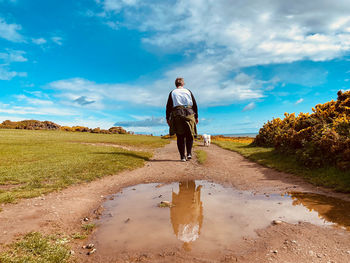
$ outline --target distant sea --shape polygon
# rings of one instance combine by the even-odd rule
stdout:
[[[239,133],[235,134],[220,134],[226,137],[257,137],[255,136],[259,134],[257,133]]]

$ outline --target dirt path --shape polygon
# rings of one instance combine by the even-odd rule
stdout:
[[[49,194],[45,196],[21,201],[16,204],[3,205],[0,215],[0,243],[4,244],[12,241],[17,237],[31,231],[38,231],[46,233],[72,233],[81,231],[81,219],[85,217],[93,218],[96,211],[109,194],[116,193],[124,187],[149,182],[171,182],[189,179],[213,181],[240,189],[264,194],[278,193],[283,194],[290,191],[322,193],[349,201],[348,195],[334,193],[328,190],[315,187],[294,176],[268,169],[245,159],[237,153],[231,152],[212,145],[208,148],[202,147],[197,148],[207,151],[208,159],[206,164],[200,165],[194,160],[184,163],[178,161],[178,156],[175,141],[163,148],[157,149],[153,158],[142,168],[112,176],[108,176],[90,183],[70,187],[62,191]],[[244,238],[228,251],[218,252],[217,261],[231,262],[350,262],[350,233],[342,229],[320,227],[305,223],[301,223],[296,225],[283,223],[278,225],[258,230],[258,239]],[[130,255],[129,261],[176,262],[213,262],[207,259],[182,251],[170,248],[166,250],[138,255]],[[73,247],[81,262],[108,262],[103,259],[103,255],[97,254],[87,258],[80,248],[82,242],[76,242]]]

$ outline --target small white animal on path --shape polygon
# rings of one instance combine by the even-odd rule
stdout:
[[[203,134],[204,144],[204,146],[208,146],[209,148],[211,141],[211,135],[205,134]]]

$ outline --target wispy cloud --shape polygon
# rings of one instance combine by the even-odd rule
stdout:
[[[53,36],[55,37],[51,37],[51,40],[58,45],[60,45],[60,47],[63,43],[63,38],[58,36]]]
[[[54,105],[53,101],[49,100],[46,99],[46,100],[35,98],[29,97],[25,95],[21,94],[22,95],[15,95],[15,98],[19,101],[21,101],[27,103],[31,105],[44,105],[48,106],[50,105]]]
[[[73,116],[77,114],[68,109],[64,109],[55,107],[40,107],[20,106],[12,106],[10,107],[0,107],[0,113],[13,114],[16,116],[21,115],[30,115],[41,116],[39,115],[48,116],[46,115],[53,116]]]
[[[42,45],[47,43],[47,40],[43,38],[32,38],[32,42],[37,45]]]
[[[27,75],[28,74],[24,72],[20,72],[12,71],[5,67],[1,66],[0,67],[0,80],[10,80],[15,77],[26,77]]]
[[[301,98],[295,102],[295,105],[302,103],[304,100],[305,99]]]
[[[25,58],[24,56],[26,52],[25,51],[17,50],[6,49],[6,52],[1,52],[0,55],[0,60],[2,60],[6,63],[19,62],[26,62],[27,60],[26,56]]]
[[[249,111],[253,110],[256,106],[257,105],[253,102],[250,103],[243,108],[243,111]]]
[[[0,17],[0,38],[2,38],[12,42],[21,42],[24,40],[22,35],[18,32],[22,29],[21,25],[15,24],[11,24],[7,23],[4,19]]]
[[[126,7],[129,6],[134,6],[138,4],[139,2],[139,0],[103,0],[101,1],[99,0],[96,2],[102,4],[105,11],[110,12],[114,12],[118,13],[121,9]]]
[[[152,117],[143,120],[129,121],[123,121],[117,122],[114,124],[115,126],[130,127],[148,127],[163,126],[167,125],[165,119],[166,118],[158,117]]]

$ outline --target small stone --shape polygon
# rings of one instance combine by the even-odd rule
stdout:
[[[87,253],[87,255],[90,255],[96,252],[96,248],[93,248],[92,250]]]
[[[74,250],[70,250],[70,255],[74,255],[75,253],[75,251]]]
[[[350,254],[350,250],[349,250],[345,253]]]
[[[278,253],[278,250],[274,250],[273,253],[276,254]]]
[[[112,196],[108,199],[110,200],[114,200],[114,197]]]
[[[135,191],[136,189],[137,188],[133,188],[131,189]]]
[[[310,251],[308,252],[311,257],[312,255],[312,258],[315,254],[312,250],[308,250]]]
[[[86,222],[90,220],[89,219],[88,217],[84,217],[83,220],[84,221]]]
[[[290,241],[294,244],[297,244],[297,241],[295,240]]]
[[[85,249],[90,249],[94,248],[94,244],[93,243],[89,243],[91,244],[88,244],[82,247]]]
[[[132,219],[128,218],[123,222],[125,223],[127,223]]]
[[[322,258],[322,255],[320,254],[316,254],[317,258]]]
[[[282,224],[282,221],[278,220],[273,220],[272,223],[273,225],[277,225]]]

